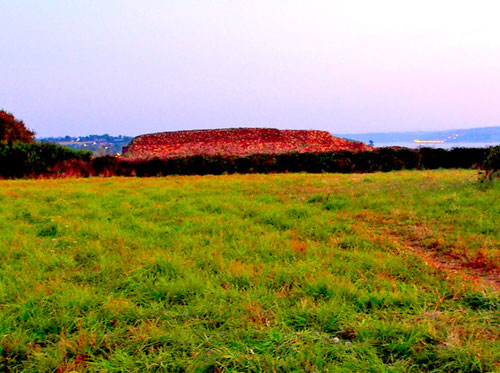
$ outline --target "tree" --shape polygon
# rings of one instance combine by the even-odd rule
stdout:
[[[33,143],[35,134],[32,130],[27,129],[23,121],[16,119],[13,114],[0,109],[0,142],[11,144],[17,141],[27,143]]]
[[[500,145],[492,147],[488,156],[483,165],[484,170],[486,171],[486,176],[485,174],[486,179],[491,180],[497,177],[500,177]]]

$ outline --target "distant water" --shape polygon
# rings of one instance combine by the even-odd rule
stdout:
[[[375,142],[373,145],[376,147],[399,146],[399,147],[416,148],[424,147],[435,148],[440,148],[447,149],[464,147],[467,148],[479,148],[500,145],[499,143],[487,143],[481,142],[477,143],[467,142],[456,142],[434,143],[425,143],[403,142],[379,143]]]

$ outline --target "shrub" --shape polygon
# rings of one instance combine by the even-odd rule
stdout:
[[[11,144],[15,142],[33,143],[35,133],[27,129],[23,121],[17,120],[14,115],[10,113],[0,109],[0,142]]]
[[[498,146],[492,147],[487,158],[486,159],[483,164],[483,168],[486,172],[486,177],[489,181],[496,177],[500,177],[500,172],[499,174],[500,166],[500,145]]]
[[[35,142],[31,143],[15,142],[11,144],[0,142],[0,176],[7,178],[18,178],[30,176],[35,176],[47,174],[57,174],[61,169],[59,163],[73,159],[84,161],[89,161],[91,156],[89,152],[74,150],[56,144]]]

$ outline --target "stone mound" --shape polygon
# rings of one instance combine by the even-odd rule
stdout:
[[[130,158],[158,158],[162,159],[175,158],[198,155],[243,156],[262,154],[270,154],[274,155],[287,153],[324,152],[343,150],[371,150],[372,148],[362,143],[335,137],[326,131],[306,130],[283,130],[264,128],[236,128],[233,129],[195,130],[187,131],[165,132],[142,135],[135,138],[130,143],[123,151],[123,156]]]

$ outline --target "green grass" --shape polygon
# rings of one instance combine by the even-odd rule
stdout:
[[[148,178],[112,178],[0,181],[0,371],[187,371],[204,372],[249,371],[414,372],[423,371],[478,372],[495,371],[500,367],[498,269],[499,265],[500,183],[480,184],[475,171],[443,171],[439,170],[346,175],[330,174],[240,175],[224,176]]]

